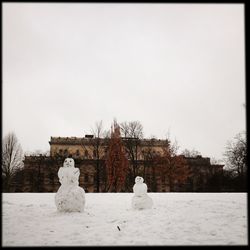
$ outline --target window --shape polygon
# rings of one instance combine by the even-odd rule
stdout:
[[[86,184],[89,180],[89,178],[88,174],[85,174],[84,177],[84,181]]]
[[[54,184],[54,174],[52,173],[49,174],[49,178],[52,184],[53,182]]]
[[[33,178],[34,180],[33,173],[30,173],[29,176],[29,182],[32,183],[33,183]]]
[[[88,155],[88,150],[85,150],[84,154],[87,159],[88,157],[89,153]]]
[[[38,174],[38,180],[40,184],[42,184],[44,180],[44,175],[45,174],[42,173]]]
[[[76,156],[79,156],[80,154],[79,150],[77,148],[76,152]]]
[[[165,183],[166,180],[164,175],[162,175],[162,183]]]

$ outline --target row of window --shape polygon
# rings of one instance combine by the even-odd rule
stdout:
[[[43,173],[39,173],[41,174],[37,175],[37,177],[40,183],[43,182],[44,178],[44,174]],[[90,179],[88,174],[84,174],[84,182],[87,183],[88,183]],[[54,183],[54,179],[55,175],[51,173],[48,177],[52,183]],[[34,180],[34,174],[32,173],[30,173],[29,177],[29,181],[32,183]]]
[[[59,154],[61,155],[68,156],[69,154],[67,149],[64,150],[60,149],[59,150]],[[84,153],[84,157],[88,158],[88,156],[89,158],[91,154],[89,154],[88,150],[85,150]],[[75,154],[76,156],[80,156],[80,151],[77,149]],[[155,152],[157,151],[152,151],[153,156],[154,155],[157,154],[161,154],[160,153],[159,151]],[[93,157],[96,157],[97,156],[96,151],[97,150],[93,150]],[[146,153],[144,152],[146,151],[142,150],[142,154]],[[107,151],[104,152],[107,153]]]
[[[66,155],[64,156],[68,155],[68,151],[66,148],[65,150],[59,149],[59,154],[62,155]],[[79,150],[76,150],[76,155],[79,156],[80,154]]]
[[[64,150],[60,149],[59,150],[59,154],[62,155],[67,156],[69,154],[67,149]],[[85,150],[84,152],[84,156],[87,157],[91,156],[90,155],[88,151],[89,150]],[[80,156],[80,151],[78,150],[77,149],[75,155],[78,156]],[[96,157],[96,151],[94,149],[93,153],[93,156]]]

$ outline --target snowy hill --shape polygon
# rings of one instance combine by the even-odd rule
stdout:
[[[126,245],[130,246],[139,245],[247,245],[247,193],[148,193],[154,204],[152,209],[138,211],[132,210],[131,205],[133,193],[86,193],[86,205],[83,213],[61,213],[57,212],[54,200],[56,193],[2,193],[3,220],[2,225],[2,246],[103,246]]]

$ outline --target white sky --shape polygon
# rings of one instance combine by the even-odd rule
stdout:
[[[177,140],[181,150],[186,148],[199,150],[204,157],[222,159],[227,141],[246,128],[245,91],[244,4],[132,4],[40,3],[3,3],[3,34],[3,95],[3,136],[14,130],[24,151],[49,150],[50,136],[83,136],[91,131],[97,121],[103,120],[105,129],[109,129],[114,117],[119,122],[139,120],[143,126],[145,137],[155,136],[163,140],[170,130],[170,137]]]

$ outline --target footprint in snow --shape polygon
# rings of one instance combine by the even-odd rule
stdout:
[[[217,234],[216,231],[210,231],[210,235],[215,236]]]

